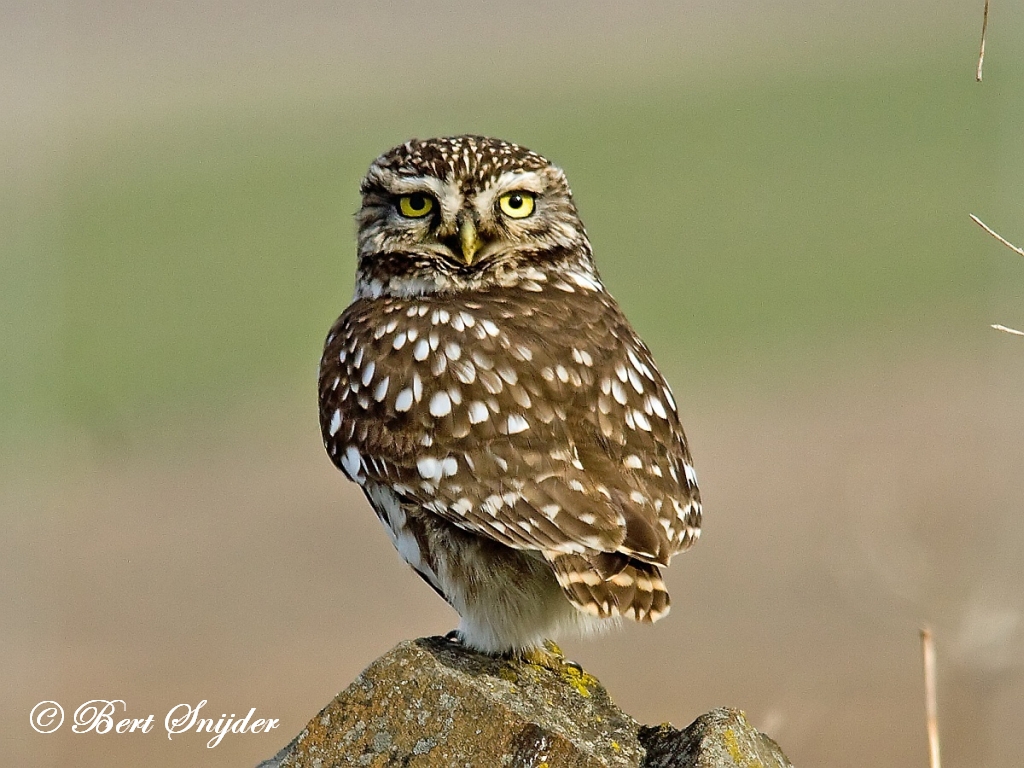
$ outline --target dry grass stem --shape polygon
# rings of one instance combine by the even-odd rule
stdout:
[[[1024,257],[1024,249],[1014,245],[989,227],[973,214],[969,214],[971,219],[997,240],[1018,254]]]
[[[1010,242],[989,227],[976,216],[969,213],[971,219],[1001,243],[1012,250],[1019,255],[1024,256],[1024,250]],[[991,324],[992,328],[1015,335],[1024,336],[1024,332],[1019,331],[999,324]]]
[[[935,654],[932,633],[929,627],[922,627],[920,631],[924,666],[926,717],[929,746],[929,762],[930,768],[940,768],[939,734],[938,730],[935,661]]]
[[[976,81],[981,83],[982,79],[983,64],[984,60],[988,18],[989,8],[989,0],[985,0],[983,15],[983,23],[979,56],[976,74]]]

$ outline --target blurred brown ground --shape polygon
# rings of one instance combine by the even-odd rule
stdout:
[[[680,392],[707,504],[706,536],[667,571],[675,603],[671,616],[651,629],[632,626],[601,639],[565,642],[566,650],[602,679],[618,702],[641,721],[685,723],[715,705],[739,706],[780,742],[797,765],[922,765],[926,761],[917,626],[933,622],[939,643],[942,735],[949,765],[1012,765],[1024,747],[1017,704],[1024,699],[1021,634],[1024,467],[1018,444],[1024,429],[1024,401],[1018,396],[1024,358],[993,354],[963,366],[946,365],[941,346],[923,359],[848,369],[770,396],[735,398],[720,392]],[[126,698],[130,715],[157,714],[157,730],[145,736],[42,736],[20,729],[4,748],[10,765],[247,765],[272,754],[365,665],[404,637],[446,632],[457,619],[399,560],[367,504],[324,458],[309,405],[254,402],[238,409],[215,434],[193,424],[178,435],[198,444],[188,456],[156,439],[127,458],[75,463],[59,489],[41,493],[29,477],[1,499],[28,512],[3,553],[2,589],[21,598],[1,651],[6,689],[0,721],[21,724],[36,701],[46,697],[68,704],[95,698]],[[229,737],[209,752],[194,734],[167,740],[158,723],[171,705],[204,699],[212,710],[281,717],[281,729],[272,735]]]

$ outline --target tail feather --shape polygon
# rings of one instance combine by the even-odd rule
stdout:
[[[650,623],[658,620],[669,612],[669,597],[658,566],[636,560],[618,553],[597,553],[586,555],[545,552],[544,556],[551,565],[559,584],[572,604],[583,612],[603,618],[622,616],[640,622]]]

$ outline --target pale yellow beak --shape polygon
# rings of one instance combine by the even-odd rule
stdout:
[[[475,255],[479,250],[483,244],[482,240],[479,238],[475,224],[472,217],[467,215],[461,222],[459,230],[459,235],[462,254],[464,260],[467,266],[472,264]]]

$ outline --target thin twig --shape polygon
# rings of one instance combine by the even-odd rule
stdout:
[[[1008,241],[985,224],[976,216],[972,214],[969,214],[970,218],[992,236],[1004,245],[1008,247],[1019,255],[1024,256],[1024,250]]]
[[[998,241],[1018,254],[1024,257],[1024,249],[1016,246],[1004,238],[989,227],[976,216],[973,214],[969,214],[970,218]],[[1019,331],[999,324],[992,324],[991,328],[1016,335],[1024,336],[1024,332]]]
[[[940,768],[939,732],[938,731],[935,671],[935,654],[931,629],[927,626],[920,629],[924,669],[926,716],[929,745],[929,762],[930,768]]]
[[[983,23],[979,57],[976,74],[976,81],[981,83],[985,51],[989,5],[989,0],[985,0],[983,15]]]

